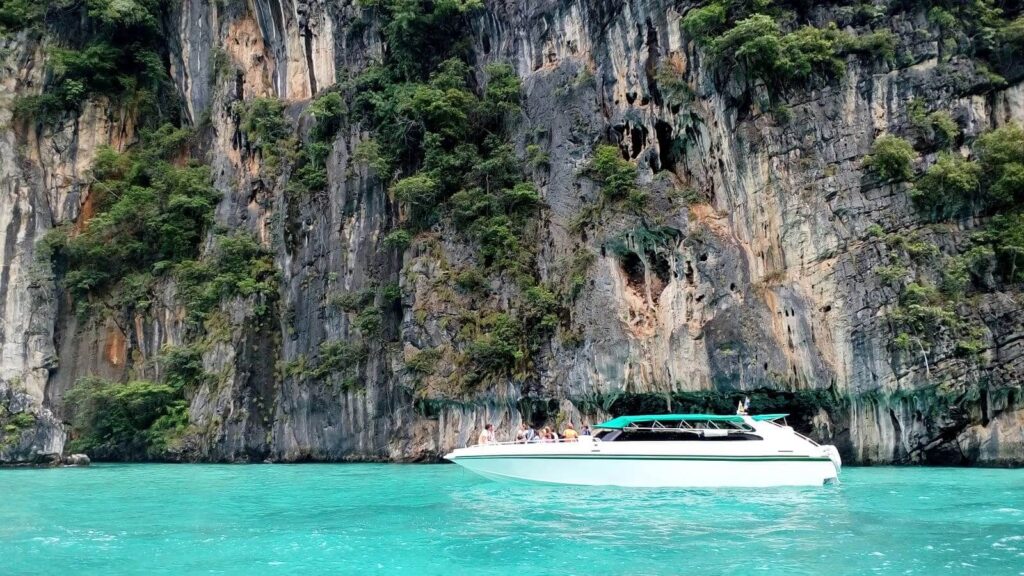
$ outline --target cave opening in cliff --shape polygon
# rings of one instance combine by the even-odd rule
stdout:
[[[647,135],[647,129],[643,126],[634,126],[630,129],[631,149],[631,156],[634,160],[638,156],[645,146]]]
[[[609,140],[617,145],[624,160],[630,160],[630,151],[627,143],[626,134],[628,128],[628,124],[619,124],[611,127],[609,134]]]
[[[622,270],[626,277],[627,285],[638,292],[642,293],[645,283],[645,270],[643,262],[637,254],[633,252],[629,252],[620,257],[620,265]]]
[[[673,129],[669,124],[662,120],[658,120],[655,124],[655,133],[658,144],[659,150],[660,169],[665,170],[674,171],[679,156],[678,141],[672,137]]]
[[[661,253],[647,250],[646,255],[651,271],[653,275],[651,289],[651,296],[656,304],[658,299],[670,281],[672,273],[670,264],[667,257]]]

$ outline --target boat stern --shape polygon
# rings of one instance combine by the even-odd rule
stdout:
[[[841,471],[842,465],[841,457],[837,448],[831,444],[822,446],[824,453],[831,461],[835,467],[837,478]]]

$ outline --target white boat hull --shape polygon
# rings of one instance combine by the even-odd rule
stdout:
[[[606,457],[600,456],[526,457],[505,456],[497,457],[460,457],[452,455],[449,459],[469,470],[485,477],[496,480],[577,485],[604,485],[630,487],[757,487],[780,486],[819,486],[838,477],[835,465],[828,458],[804,459],[741,458],[719,459],[690,458],[678,456],[654,457]]]

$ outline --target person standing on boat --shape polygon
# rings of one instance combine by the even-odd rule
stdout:
[[[745,397],[744,400],[738,403],[737,414],[742,415],[747,415],[749,410],[750,402],[749,397]]]
[[[487,444],[493,444],[496,442],[494,433],[493,428],[493,424],[486,424],[483,431],[480,434],[478,440],[478,444],[482,445]]]
[[[562,438],[567,442],[574,442],[578,440],[579,435],[573,426],[571,422],[568,422],[562,434]]]

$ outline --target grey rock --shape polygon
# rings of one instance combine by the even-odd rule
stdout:
[[[91,461],[89,457],[85,454],[73,454],[62,457],[62,463],[66,466],[82,467],[90,465]]]

